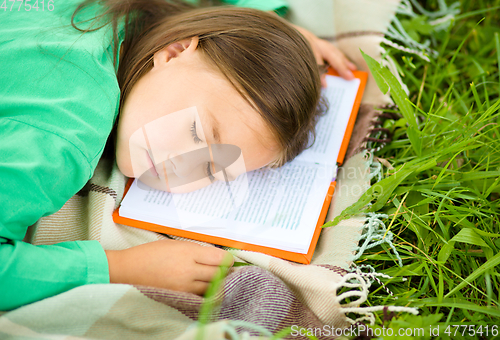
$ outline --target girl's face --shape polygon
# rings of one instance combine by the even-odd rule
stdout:
[[[263,167],[277,158],[279,149],[263,119],[242,96],[238,93],[226,78],[208,66],[197,47],[198,39],[194,37],[168,46],[156,53],[153,58],[153,67],[134,86],[124,102],[118,124],[116,158],[120,170],[125,176],[139,178],[144,183],[156,189],[174,192],[187,192],[199,189],[208,185],[215,180],[226,180],[220,166],[226,167],[227,180],[232,180],[242,173]],[[222,151],[226,153],[225,164],[216,164]],[[224,144],[215,148],[211,144]]]

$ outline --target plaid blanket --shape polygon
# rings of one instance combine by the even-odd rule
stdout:
[[[323,229],[311,265],[300,265],[259,253],[230,249],[236,260],[250,264],[231,269],[217,294],[207,299],[191,294],[149,287],[113,284],[86,285],[0,315],[0,338],[61,339],[213,339],[268,338],[285,329],[281,337],[293,339],[302,338],[300,329],[323,329],[314,335],[319,339],[330,339],[336,337],[335,332],[360,321],[369,319],[374,307],[363,309],[362,305],[367,299],[369,284],[363,277],[349,270],[355,256],[366,218],[359,216],[340,222],[336,227]],[[121,249],[170,237],[160,234],[113,223],[111,214],[121,201],[126,181],[114,162],[103,158],[98,165],[91,181],[56,213],[41,219],[32,227],[25,240],[38,245],[77,240],[98,240],[105,249]],[[344,52],[363,69],[368,70],[359,53],[359,47],[374,57],[381,56],[380,42],[399,2],[395,0],[374,1],[362,0],[324,0],[323,5],[331,1],[334,14],[334,33],[314,32],[337,42]],[[355,202],[370,185],[371,154],[362,151],[377,114],[376,108],[390,104],[390,99],[378,91],[374,82],[369,80],[344,166],[339,170],[337,186],[327,218],[331,220],[345,208]],[[292,18],[296,23],[304,25],[297,13],[301,13],[299,0],[292,0]],[[207,318],[207,324],[200,330],[199,317]],[[208,301],[213,307],[208,313],[202,313]],[[352,312],[364,314],[363,318],[353,319]],[[310,2],[302,0],[302,6],[310,6]]]
[[[346,277],[365,219],[360,217],[344,221],[335,227],[323,231],[311,265],[301,265],[258,253],[229,249],[239,260],[253,265],[235,267],[230,270],[219,292],[211,298],[214,307],[208,316],[210,324],[203,332],[206,339],[222,338],[231,331],[253,335],[271,335],[291,326],[291,333],[300,327],[307,328],[320,328],[324,327],[343,328],[351,324],[343,311],[343,307],[352,307],[352,303],[342,304],[339,290],[348,286]],[[57,338],[60,334],[87,339],[137,339],[151,337],[165,339],[194,339],[197,333],[194,327],[206,299],[196,295],[151,287],[110,284],[82,286],[61,294],[6,313],[0,317],[0,339],[3,332],[12,336],[43,338]],[[39,220],[29,241],[34,244],[52,244],[64,241],[87,239],[99,240],[105,249],[120,249],[168,237],[164,235],[113,223],[111,214],[121,200],[126,180],[113,161],[102,158],[92,179],[83,190],[73,197],[56,213]],[[369,162],[362,152],[349,159],[343,169],[355,169],[359,177],[355,179],[340,172],[338,186],[348,185],[346,181],[355,182],[366,190],[369,186]],[[335,202],[341,202],[345,205],[358,198],[348,196],[348,191],[339,191],[334,197]],[[342,206],[334,206],[333,211],[341,210]],[[318,339],[327,339],[331,337],[319,335]],[[363,291],[355,290],[359,294],[363,295]]]

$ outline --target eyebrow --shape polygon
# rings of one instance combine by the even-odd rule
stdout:
[[[216,142],[219,144],[221,144],[221,142],[219,130],[219,123],[215,116],[211,111],[207,109],[208,116],[210,117],[210,120],[212,128],[212,134],[215,141]]]
[[[222,144],[221,142],[219,130],[219,123],[213,112],[207,109],[206,112],[207,112],[210,119],[211,124],[212,128],[212,134],[214,138],[214,139],[218,144]],[[236,176],[232,173],[226,170],[225,171],[226,174],[229,182],[230,181],[237,180],[235,179],[239,176]]]

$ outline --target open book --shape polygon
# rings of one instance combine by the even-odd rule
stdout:
[[[114,221],[121,224],[235,248],[260,252],[301,263],[310,263],[334,190],[337,165],[343,163],[367,78],[367,72],[355,71],[355,80],[347,81],[335,75],[327,75],[328,87],[323,90],[329,106],[327,113],[319,119],[316,129],[316,140],[313,146],[302,153],[292,161],[277,169],[259,169],[245,174],[230,182],[216,182],[198,191],[182,194],[174,194],[150,188],[132,178],[128,183],[125,196],[120,206],[113,214]]]

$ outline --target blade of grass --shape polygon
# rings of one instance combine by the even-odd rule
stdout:
[[[497,58],[497,68],[500,69],[500,44],[499,33],[497,32],[495,32],[495,43]],[[499,82],[498,91],[500,97],[500,71],[499,73],[499,77],[498,84]]]
[[[500,6],[496,6],[490,8],[477,10],[462,14],[455,17],[455,20],[460,20],[471,17],[477,15],[500,9]]]
[[[437,298],[429,298],[427,299],[423,299],[417,302],[412,302],[411,306],[415,307],[426,306],[435,306],[448,307],[460,309],[464,309],[478,312],[491,315],[496,317],[500,317],[500,309],[496,308],[491,308],[480,306],[462,299],[455,299],[447,298],[443,299],[440,303]]]
[[[472,281],[473,281],[481,275],[485,273],[486,271],[494,268],[500,264],[500,253],[497,253],[495,256],[482,265],[465,279],[465,280],[456,286],[449,292],[445,295],[445,298],[452,295],[467,285],[470,285]],[[500,310],[499,312],[499,317],[500,315]]]
[[[479,96],[477,92],[476,87],[474,84],[474,82],[473,81],[470,85],[472,91],[476,102],[476,105],[479,111],[482,111],[483,104],[481,102]]]

